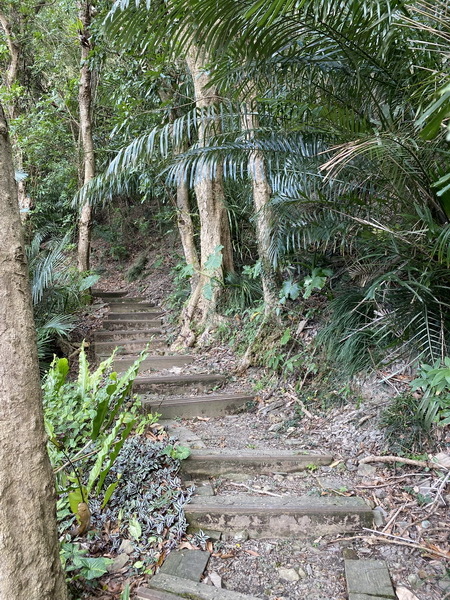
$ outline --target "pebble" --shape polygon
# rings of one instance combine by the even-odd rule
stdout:
[[[438,584],[439,588],[445,591],[450,591],[450,578],[446,577],[445,578],[439,581]]]
[[[280,568],[279,567],[278,572],[280,579],[282,579],[291,582],[296,582],[300,580],[300,576],[298,572],[293,568]]]
[[[358,466],[357,471],[357,475],[361,477],[364,477],[371,476],[375,475],[377,469],[373,466],[372,465],[363,463]]]
[[[243,542],[248,540],[249,538],[249,534],[247,531],[243,530],[243,531],[236,532],[233,537],[234,541],[239,542]]]
[[[114,558],[112,563],[108,565],[107,569],[109,573],[115,573],[119,571],[125,566],[129,559],[129,558],[128,554],[124,553],[118,555],[118,556]]]
[[[129,555],[133,553],[135,549],[132,541],[124,538],[119,548],[119,553],[124,553]]]

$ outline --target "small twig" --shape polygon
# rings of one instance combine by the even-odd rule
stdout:
[[[396,509],[393,514],[389,519],[385,526],[383,527],[382,532],[387,532],[389,528],[393,523],[400,512],[404,509],[406,505],[403,505]]]
[[[263,494],[275,497],[283,497],[283,495],[261,490],[255,489],[242,483],[229,482],[229,485],[232,485],[236,487],[242,487],[252,492],[256,493]]]
[[[310,419],[314,418],[314,417],[311,412],[308,411],[305,406],[303,402],[294,394],[290,392],[286,392],[286,395],[293,400],[298,404],[305,415]]]

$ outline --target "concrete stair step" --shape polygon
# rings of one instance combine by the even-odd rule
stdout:
[[[117,354],[128,354],[139,353],[147,348],[162,348],[167,347],[167,341],[165,337],[155,337],[146,340],[144,339],[133,340],[125,339],[120,339],[113,341],[103,341],[94,343],[94,350],[97,356],[110,355],[115,348],[118,348]]]
[[[109,299],[107,300],[112,299],[121,298],[127,295],[129,293],[126,291],[104,291],[94,288],[91,289],[92,296],[102,298]]]
[[[148,412],[157,412],[162,415],[162,419],[191,418],[198,416],[215,417],[234,413],[238,409],[247,403],[253,401],[254,397],[251,393],[242,394],[212,394],[201,396],[170,396],[166,398],[158,399],[143,399],[142,402],[143,409]]]
[[[388,568],[386,562],[382,560],[370,559],[353,560],[345,559],[345,574],[349,600],[393,600],[397,598],[396,594],[393,588]]]
[[[161,308],[154,305],[155,304],[144,302],[127,302],[117,302],[110,304],[110,315],[112,311],[114,314],[131,313],[160,314],[163,312]]]
[[[114,305],[114,306],[123,304],[132,303],[130,304],[146,302],[148,304],[152,306],[155,306],[155,304],[146,300],[145,297],[135,297],[123,296],[125,297],[111,298],[108,299],[108,303]]]
[[[198,550],[189,550],[185,549],[172,551],[166,558],[159,571],[161,573],[186,579],[199,582],[202,577],[210,558],[210,552]]]
[[[104,342],[119,340],[124,338],[131,339],[147,339],[153,336],[159,336],[163,334],[163,328],[149,328],[147,329],[130,329],[125,331],[123,330],[98,330],[94,332],[94,340],[99,342],[106,341]]]
[[[169,369],[173,367],[181,367],[192,362],[193,361],[193,357],[189,355],[156,355],[154,356],[149,356],[140,364],[140,371]],[[115,359],[112,364],[113,369],[119,373],[125,372],[135,361],[139,357],[135,356],[128,356]]]
[[[220,448],[221,449],[191,450],[191,454],[181,465],[183,474],[194,479],[207,479],[211,477],[224,477],[231,478],[235,475],[272,475],[277,472],[286,473],[293,473],[301,471],[311,466],[322,466],[331,464],[333,459],[332,455],[308,454],[303,454],[297,451],[267,450],[232,450]]]
[[[161,318],[156,318],[150,317],[148,318],[134,319],[130,320],[126,319],[108,320],[107,319],[103,320],[103,331],[122,331],[132,330],[132,331],[144,329],[159,328],[161,327]]]
[[[203,391],[208,391],[219,385],[223,384],[226,380],[225,375],[207,374],[195,374],[193,375],[143,376],[135,378],[133,389],[134,393],[159,393],[163,392],[166,395],[174,395],[181,392],[185,393],[192,390]]]
[[[208,529],[226,532],[236,532],[245,530],[253,538],[286,538],[307,539],[324,535],[352,532],[363,527],[373,527],[373,512],[360,497],[324,497],[302,496],[264,497],[240,494],[226,496],[195,496],[185,510],[187,520],[192,529]]]
[[[256,597],[221,588],[218,588],[191,580],[166,574],[160,572],[149,581],[149,587],[142,587],[137,589],[136,598],[139,600],[173,600],[182,598],[192,600],[260,600]]]
[[[114,311],[109,313],[104,321],[114,321],[121,320],[136,321],[147,320],[159,318],[165,313],[160,309],[155,308],[144,311],[141,310],[137,311],[129,311],[128,306],[126,311],[117,311],[114,307]]]

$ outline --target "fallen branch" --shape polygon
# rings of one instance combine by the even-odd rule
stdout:
[[[311,412],[307,409],[302,401],[294,394],[290,392],[287,392],[286,395],[293,400],[298,404],[302,411],[309,419],[313,419],[314,417]]]
[[[424,468],[441,468],[436,464],[430,461],[424,461],[388,455],[386,456],[381,456],[371,455],[360,460],[359,463],[364,464],[373,462],[388,463],[393,463],[397,462],[410,465],[418,466]]]
[[[434,554],[443,558],[450,560],[450,552],[434,547],[418,544],[406,538],[403,538],[392,534],[381,532],[367,528],[362,528],[366,531],[371,533],[373,535],[368,539],[372,539],[382,535],[381,542],[382,539],[383,543],[390,543],[399,545],[406,546],[430,553]]]
[[[360,535],[338,538],[328,541],[327,544],[331,544],[349,540],[362,539],[369,543],[373,543],[375,541],[382,543],[405,546],[432,554],[436,556],[450,560],[450,553],[435,547],[431,547],[424,545],[417,544],[404,538],[400,538],[392,534],[384,534],[375,530],[364,528],[364,530],[372,533],[371,536]]]
[[[278,494],[267,491],[256,489],[242,483],[229,482],[229,485],[232,485],[236,487],[242,487],[248,490],[249,491],[256,493],[263,494],[275,497],[284,497],[280,494]]]

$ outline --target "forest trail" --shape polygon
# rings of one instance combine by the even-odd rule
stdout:
[[[143,410],[161,413],[161,423],[191,451],[189,458],[182,463],[182,472],[185,482],[196,486],[196,493],[185,511],[191,530],[201,530],[216,542],[217,549],[228,539],[238,547],[251,541],[258,544],[258,550],[246,550],[251,565],[240,559],[240,567],[233,564],[233,552],[206,552],[185,549],[171,553],[158,574],[149,581],[147,587],[138,589],[137,598],[144,600],[172,600],[187,596],[207,600],[241,600],[259,597],[279,597],[298,598],[338,600],[348,594],[349,600],[362,600],[395,597],[385,562],[378,560],[355,560],[350,553],[345,561],[345,581],[342,557],[335,551],[322,553],[316,548],[318,539],[348,533],[354,534],[373,527],[374,512],[364,499],[338,490],[339,483],[330,482],[327,493],[318,494],[316,470],[333,464],[333,456],[325,451],[254,446],[248,438],[235,445],[236,438],[247,434],[239,431],[236,421],[255,400],[255,394],[241,380],[237,386],[226,373],[215,373],[214,365],[203,364],[201,368],[185,372],[195,361],[195,356],[170,352],[164,332],[161,309],[139,297],[129,297],[126,292],[94,292],[109,308],[102,330],[94,332],[96,358],[102,359],[118,347],[114,368],[123,373],[147,347],[150,353],[143,363],[133,388],[141,397]],[[220,438],[220,443],[211,444],[216,423],[229,419],[229,439]],[[277,570],[267,573],[267,560],[275,547],[279,556]],[[289,482],[290,491],[281,493],[273,492],[269,482],[275,478],[282,486]],[[260,587],[254,583],[271,579],[272,593],[258,594]],[[202,423],[208,435],[196,433],[192,424]],[[227,581],[227,571],[234,573],[226,583],[228,589],[221,588],[222,578]],[[254,483],[263,478],[267,485]],[[308,553],[314,557],[308,562]]]

